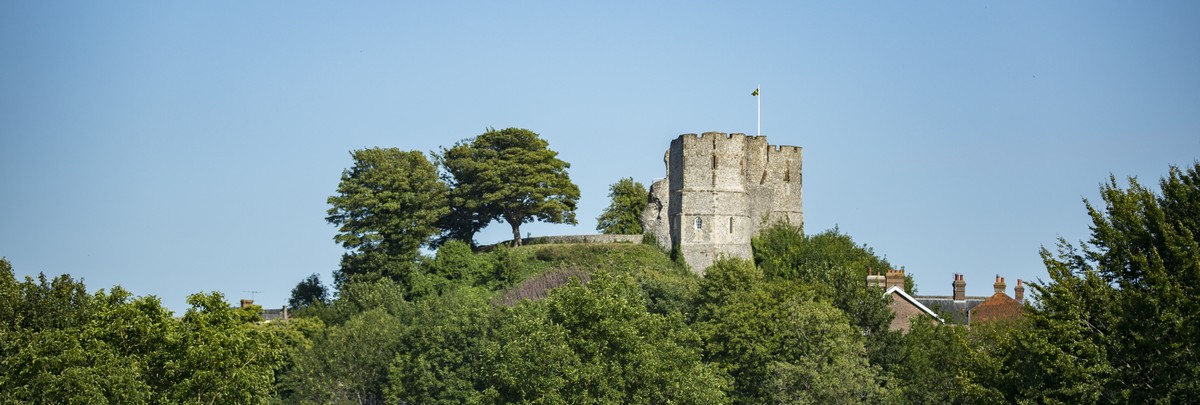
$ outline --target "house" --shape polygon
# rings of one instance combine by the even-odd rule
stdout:
[[[285,306],[279,309],[264,309],[260,307],[260,315],[263,323],[266,323],[276,321],[286,321],[290,319],[290,314],[287,307]],[[254,301],[251,299],[240,299],[240,308],[246,308],[254,305]]]
[[[931,321],[971,326],[969,325],[1019,317],[1023,311],[1024,287],[1022,281],[1018,280],[1014,290],[1015,298],[1007,296],[1005,279],[997,274],[994,286],[994,294],[990,296],[965,296],[966,284],[964,274],[955,274],[952,284],[953,296],[911,296],[904,290],[905,270],[889,270],[882,274],[876,274],[869,270],[867,278],[867,286],[884,289],[884,295],[892,297],[891,308],[896,315],[889,329],[907,332],[913,319],[923,315],[930,317]]]

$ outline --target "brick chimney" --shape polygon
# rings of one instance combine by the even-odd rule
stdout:
[[[884,274],[875,274],[874,270],[869,268],[867,278],[867,286],[877,288],[886,289],[886,282]]]
[[[254,301],[251,299],[242,299],[241,298],[240,303],[241,308],[246,308],[252,305],[253,305]]]
[[[1023,303],[1024,293],[1025,289],[1023,286],[1022,280],[1018,279],[1016,285],[1014,289],[1015,295],[1015,300]]]
[[[1004,278],[997,275],[996,280],[994,286],[995,293],[1005,293],[1006,287],[1004,280]]]
[[[886,284],[885,288],[889,289],[894,286],[895,286],[902,290],[904,289],[905,277],[904,270],[898,270],[894,269],[888,271],[886,275]]]
[[[966,299],[965,292],[965,284],[964,275],[960,274],[955,274],[954,280],[952,284],[953,288],[953,300],[958,301],[963,301]]]

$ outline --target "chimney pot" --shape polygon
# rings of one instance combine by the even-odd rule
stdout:
[[[1023,286],[1022,280],[1018,278],[1017,283],[1015,289],[1014,287],[1015,299],[1019,302],[1023,302],[1025,288]]]

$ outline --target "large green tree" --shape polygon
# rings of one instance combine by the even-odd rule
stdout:
[[[730,373],[734,379],[734,396],[738,403],[863,403],[880,402],[882,394],[880,369],[868,362],[864,338],[860,329],[851,324],[843,312],[819,297],[819,292],[796,280],[766,280],[762,271],[743,259],[720,259],[707,270],[698,298],[696,327],[702,335],[707,359]]]
[[[492,400],[499,403],[650,403],[717,404],[729,402],[723,391],[729,384],[726,376],[701,360],[699,336],[685,324],[681,314],[659,315],[648,312],[645,299],[632,277],[601,272],[585,285],[574,283],[551,292],[549,297],[542,301],[522,303],[506,312],[496,326],[493,342],[485,352],[481,388],[495,396]]]
[[[643,230],[640,218],[641,213],[648,203],[648,194],[644,185],[629,178],[623,178],[610,186],[609,196],[611,200],[610,204],[597,219],[598,223],[597,230],[605,234],[642,234]]]
[[[192,307],[186,311],[179,326],[180,332],[174,348],[174,358],[164,366],[165,374],[171,383],[168,393],[171,402],[206,403],[268,403],[275,393],[275,371],[283,365],[285,351],[278,336],[253,322],[260,320],[257,306],[246,308],[231,308],[220,292],[207,294],[199,293],[188,296],[188,302]]]
[[[439,232],[437,222],[448,212],[447,187],[440,179],[433,164],[419,151],[404,151],[394,148],[371,148],[351,152],[355,165],[343,172],[336,195],[330,197],[327,221],[340,227],[335,239],[349,250],[343,257],[340,271],[335,276],[337,285],[343,284],[349,276],[364,274],[382,275],[400,279],[410,271],[420,247],[431,242],[431,237]]]
[[[1041,252],[1051,280],[1031,286],[1041,302],[1028,313],[1033,329],[1028,341],[1041,343],[1024,348],[1041,358],[1009,357],[1009,368],[1032,372],[1012,375],[1011,387],[1023,387],[1017,398],[1050,398],[1070,402],[1188,402],[1200,397],[1200,305],[1197,294],[1200,289],[1200,162],[1185,170],[1171,166],[1168,177],[1161,180],[1158,195],[1131,177],[1128,188],[1122,188],[1113,176],[1101,189],[1103,208],[1084,201],[1092,222],[1092,238],[1079,248],[1061,240],[1057,256],[1045,249]]]
[[[576,224],[575,211],[580,189],[568,177],[569,163],[557,158],[557,152],[548,148],[548,143],[532,131],[518,128],[509,128],[501,130],[491,129],[470,140],[460,142],[451,148],[441,150],[438,159],[448,174],[447,179],[454,190],[452,204],[455,208],[443,223],[448,232],[469,242],[477,230],[494,220],[502,219],[510,225],[513,233],[513,245],[521,245],[520,228],[522,224],[536,220],[554,223]]]
[[[856,244],[851,237],[835,229],[812,235],[804,235],[799,227],[784,223],[775,223],[755,236],[752,241],[754,259],[768,281],[787,280],[803,282],[816,289],[819,295],[829,299],[834,306],[843,311],[853,325],[859,328],[867,338],[867,346],[871,362],[889,372],[893,371],[900,342],[900,333],[888,330],[894,316],[889,306],[891,299],[878,290],[864,287],[868,269],[889,269],[892,265],[865,245]],[[910,275],[906,280],[908,292],[915,293]]]

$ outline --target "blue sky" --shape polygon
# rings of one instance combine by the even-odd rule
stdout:
[[[220,290],[233,302],[253,291],[264,306],[282,306],[296,282],[314,272],[329,280],[343,250],[331,240],[336,229],[324,221],[326,206],[353,149],[378,146],[427,151],[479,134],[488,127],[523,127],[539,132],[571,167],[570,174],[582,190],[577,226],[533,224],[522,228],[536,235],[592,233],[610,183],[628,176],[648,184],[663,175],[662,156],[671,139],[686,132],[755,132],[755,85],[762,85],[762,130],[772,143],[804,146],[804,203],[807,232],[837,227],[914,274],[922,294],[949,294],[953,273],[966,273],[969,294],[987,294],[995,273],[1010,280],[1044,278],[1038,247],[1089,236],[1082,198],[1098,200],[1097,186],[1111,174],[1156,183],[1171,165],[1189,165],[1200,154],[1200,2],[793,2],[729,4],[725,2],[491,2],[349,3],[271,2],[3,2],[0,6],[0,247],[20,275],[70,273],[96,289],[119,284],[139,295],[154,294],[178,312],[191,292]],[[484,244],[508,237],[506,226],[497,223],[478,237]]]

